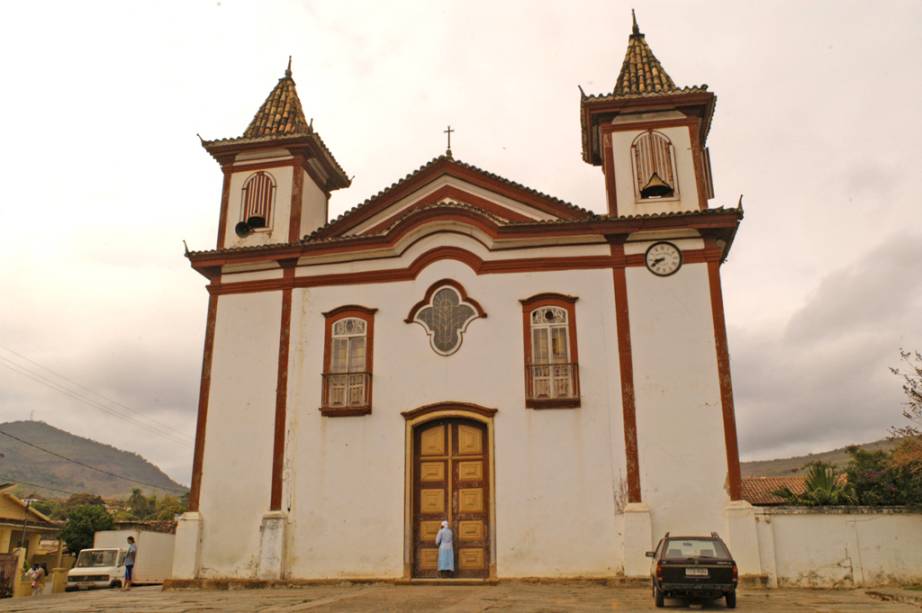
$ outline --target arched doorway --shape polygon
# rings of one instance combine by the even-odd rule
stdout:
[[[455,579],[485,579],[495,574],[493,551],[492,432],[492,415],[495,411],[477,406],[473,411],[469,405],[453,405],[451,409],[441,408],[427,407],[428,412],[422,414],[420,409],[404,414],[408,419],[408,492],[408,574],[411,578],[437,578],[438,549],[434,541],[442,521],[446,520],[454,531]]]

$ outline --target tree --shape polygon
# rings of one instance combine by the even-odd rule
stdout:
[[[153,515],[156,507],[156,497],[146,498],[139,488],[134,488],[127,501],[127,507],[129,512],[135,519],[142,520],[150,519]]]
[[[912,464],[901,466],[894,462],[893,455],[882,451],[870,452],[854,446],[848,448],[851,459],[847,468],[847,478],[855,493],[856,503],[863,505],[913,505],[922,504],[922,472],[917,472]]]
[[[794,493],[789,487],[785,487],[772,493],[791,504],[806,506],[831,506],[851,504],[854,502],[854,496],[850,487],[850,483],[835,473],[834,467],[823,462],[815,462],[808,465],[808,472],[805,482],[805,491],[800,494]]]
[[[70,552],[77,554],[80,550],[92,547],[95,531],[113,529],[113,520],[104,507],[97,505],[82,505],[74,508],[68,513],[67,520],[61,532],[61,537]]]
[[[169,495],[165,495],[157,500],[156,507],[154,514],[154,519],[161,520],[173,520],[175,516],[183,513],[186,509],[186,505],[177,497]]]
[[[911,423],[902,427],[891,428],[892,438],[899,439],[898,445],[894,451],[892,458],[894,465],[911,471],[918,474],[922,472],[922,424],[922,355],[919,351],[911,352],[900,349],[900,356],[905,365],[904,369],[896,368],[891,368],[892,372],[903,379],[902,389],[906,397],[902,414]]]
[[[52,519],[66,519],[71,511],[79,506],[92,505],[104,507],[104,500],[99,496],[95,494],[85,493],[77,493],[70,496],[53,511]]]

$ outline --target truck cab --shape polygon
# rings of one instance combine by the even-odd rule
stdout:
[[[93,548],[81,550],[78,556],[75,566],[68,572],[66,590],[71,591],[82,589],[114,587],[121,586],[125,571],[124,562],[127,551],[119,548]]]

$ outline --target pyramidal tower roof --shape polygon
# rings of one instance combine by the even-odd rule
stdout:
[[[655,56],[646,41],[637,24],[636,16],[632,9],[633,26],[624,60],[613,91],[613,96],[633,96],[675,92],[680,90]]]
[[[244,133],[243,138],[257,138],[279,136],[290,136],[298,134],[306,134],[310,132],[310,128],[303,111],[296,89],[291,70],[291,58],[284,75],[263,103]]]

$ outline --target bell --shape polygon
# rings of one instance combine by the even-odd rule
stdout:
[[[662,180],[655,171],[648,181],[640,191],[641,198],[654,198],[669,197],[673,196],[674,192],[673,188],[668,184]]]

